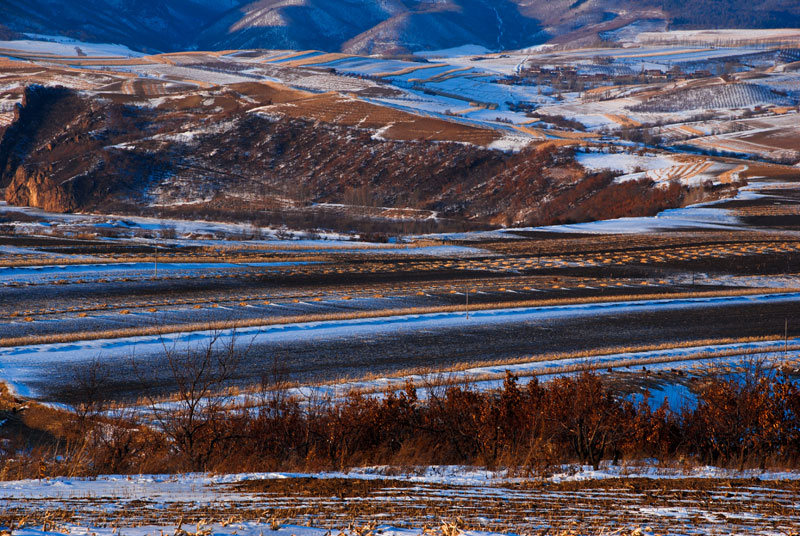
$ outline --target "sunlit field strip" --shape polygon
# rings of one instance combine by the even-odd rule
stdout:
[[[99,312],[104,313],[118,310],[160,312],[190,306],[194,309],[240,306],[247,307],[307,302],[326,302],[347,301],[358,298],[392,298],[431,297],[447,295],[465,295],[468,291],[471,296],[505,293],[527,294],[553,290],[564,291],[642,287],[662,287],[672,285],[668,280],[612,280],[589,278],[548,277],[546,281],[522,276],[500,279],[468,279],[437,283],[427,282],[383,285],[357,286],[352,285],[312,289],[304,292],[297,289],[283,291],[276,289],[266,292],[242,294],[227,294],[210,297],[192,298],[171,297],[167,299],[139,301],[124,300],[113,303],[95,303],[38,309],[26,309],[11,311],[0,317],[15,318],[26,317],[26,321],[33,321],[35,317],[48,317],[73,314],[83,317],[90,313]],[[233,273],[225,275],[205,274],[190,276],[193,279],[245,278],[264,275],[260,272],[255,274],[247,273]],[[91,282],[83,279],[59,280],[36,283],[43,285],[84,284]],[[188,276],[160,277],[135,278],[136,281],[160,281],[172,279],[184,279]],[[132,279],[128,277],[106,278],[92,282],[124,282]],[[29,281],[23,286],[33,286]]]

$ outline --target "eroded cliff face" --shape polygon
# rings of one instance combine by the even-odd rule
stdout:
[[[91,128],[91,109],[72,91],[64,88],[35,86],[27,89],[20,107],[17,111],[15,120],[5,133],[0,144],[0,186],[5,187],[5,199],[9,204],[31,206],[57,212],[64,212],[76,209],[80,203],[72,197],[72,185],[64,184],[66,167],[78,172],[89,168],[91,159],[85,156],[79,148],[87,130]],[[65,166],[64,156],[72,152],[72,164]]]
[[[10,183],[6,188],[5,197],[8,204],[36,207],[52,212],[69,212],[76,209],[77,205],[74,199],[66,189],[54,183],[45,171],[39,170],[30,173],[23,167],[18,167]]]
[[[136,181],[137,166],[126,162],[128,154],[116,156],[107,150],[108,144],[120,137],[139,135],[146,130],[127,125],[121,118],[123,105],[88,96],[66,88],[34,86],[27,88],[14,122],[6,131],[0,143],[0,187],[5,187],[5,199],[9,204],[35,207],[54,212],[100,209],[124,186]]]

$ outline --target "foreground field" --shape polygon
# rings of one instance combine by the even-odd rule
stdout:
[[[441,534],[445,536],[495,534],[728,534],[796,534],[800,524],[797,506],[800,491],[796,473],[738,473],[706,469],[698,471],[611,467],[596,472],[575,466],[551,477],[534,479],[465,468],[433,467],[410,473],[388,474],[379,468],[353,472],[307,475],[272,474],[103,477],[91,480],[62,479],[0,483],[1,525],[18,528],[13,534],[35,536],[49,533],[110,535],[119,533],[139,536],[169,533],[181,528],[191,534],[290,535],[321,536],[328,533],[398,535]]]

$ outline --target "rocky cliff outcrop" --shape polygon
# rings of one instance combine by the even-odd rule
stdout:
[[[55,212],[69,212],[74,210],[100,208],[123,187],[137,182],[138,165],[125,154],[115,155],[105,149],[109,141],[119,137],[139,135],[147,131],[147,127],[118,128],[124,121],[120,120],[122,105],[81,94],[75,91],[59,87],[32,86],[27,88],[13,124],[9,127],[0,143],[0,187],[5,187],[5,199],[9,204],[36,207]]]
[[[68,190],[54,183],[45,171],[39,170],[30,173],[23,167],[18,167],[12,180],[6,188],[6,199],[9,204],[25,206],[38,207],[51,212],[68,212],[78,208],[76,201]]]
[[[48,210],[61,212],[76,209],[76,204],[67,191],[54,180],[52,165],[46,155],[52,152],[55,144],[64,131],[61,124],[79,114],[76,109],[79,102],[72,91],[62,88],[51,88],[39,86],[28,87],[16,112],[14,123],[7,129],[0,144],[0,187],[5,187],[5,198],[10,204],[40,207]]]

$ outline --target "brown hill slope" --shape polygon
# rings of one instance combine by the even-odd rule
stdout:
[[[0,183],[10,204],[36,206],[52,211],[115,212],[282,223],[350,230],[365,220],[436,218],[487,225],[509,223],[546,223],[650,213],[679,203],[684,192],[679,187],[665,190],[634,182],[614,184],[610,175],[587,175],[566,149],[534,148],[516,154],[486,149],[475,144],[493,140],[493,132],[396,111],[332,95],[310,95],[273,84],[244,84],[159,97],[150,103],[140,96],[92,94],[59,88],[28,87],[23,106],[0,144]],[[336,107],[319,106],[319,98],[328,98]]]

